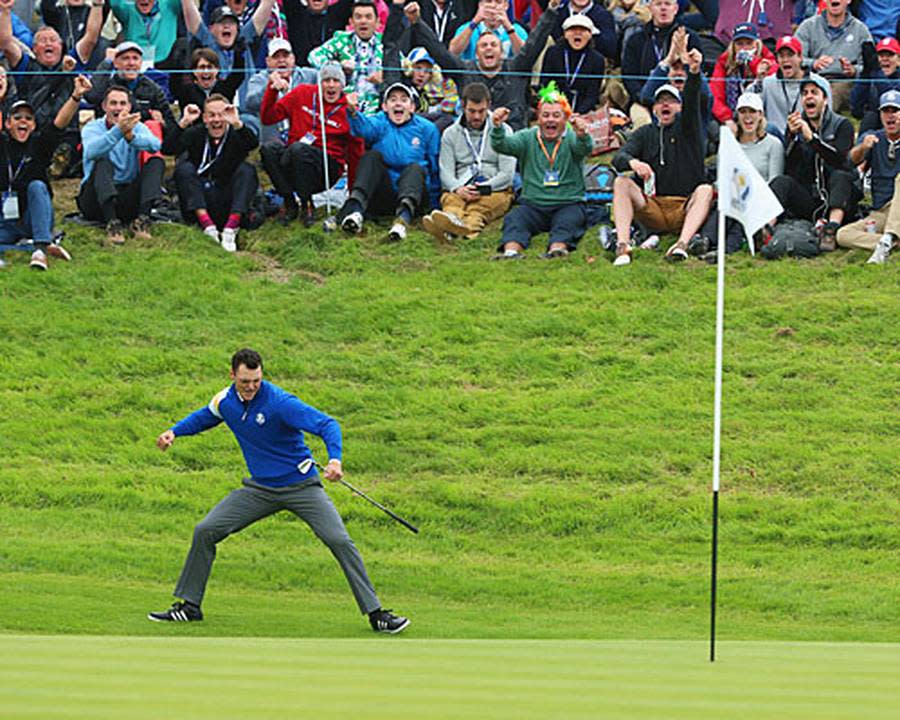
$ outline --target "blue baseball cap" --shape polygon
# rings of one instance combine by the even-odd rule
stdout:
[[[743,38],[758,40],[759,38],[759,34],[755,25],[748,23],[740,23],[734,27],[732,35],[732,40]]]
[[[900,108],[900,91],[896,90],[889,90],[881,95],[879,101],[879,110],[885,109],[887,107],[891,107]]]
[[[417,47],[412,49],[406,58],[410,64],[414,65],[420,62],[426,62],[433,66],[436,64],[434,60],[424,47]]]

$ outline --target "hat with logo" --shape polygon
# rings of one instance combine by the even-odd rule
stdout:
[[[231,8],[226,5],[222,5],[213,11],[210,17],[210,25],[225,21],[230,19],[239,24],[240,20],[238,16]]]
[[[413,48],[407,56],[406,59],[411,66],[421,62],[426,62],[431,65],[435,65],[435,61],[425,48],[420,46],[420,47]]]
[[[748,92],[742,94],[738,99],[736,106],[736,110],[747,108],[755,110],[759,112],[763,112],[763,103],[760,95],[756,93]]]
[[[267,56],[272,57],[277,53],[281,51],[286,51],[292,54],[293,50],[291,43],[287,40],[283,38],[275,38],[270,40],[268,44]]]
[[[788,48],[798,55],[802,55],[803,46],[801,41],[796,37],[789,35],[786,35],[779,37],[776,43],[776,53],[783,48]]]
[[[890,52],[896,54],[900,54],[900,43],[896,38],[890,37],[884,37],[876,44],[876,52]]]
[[[759,34],[757,28],[751,23],[741,23],[733,27],[732,40],[735,40],[743,38],[757,40],[759,39]]]
[[[143,56],[143,49],[138,43],[131,41],[120,42],[115,48],[113,56],[117,57],[125,52],[134,51]]]
[[[576,27],[589,30],[594,35],[599,34],[599,31],[589,16],[581,13],[574,13],[567,18],[563,23],[562,27],[564,31]]]
[[[881,95],[879,101],[879,111],[888,107],[900,108],[900,91],[896,90],[889,90]]]
[[[402,82],[394,82],[385,89],[382,95],[382,99],[386,100],[394,90],[401,90],[405,92],[414,103],[418,101],[418,94],[414,88]]]

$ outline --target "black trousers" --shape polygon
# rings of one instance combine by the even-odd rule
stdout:
[[[302,199],[308,200],[315,194],[326,190],[323,154],[321,148],[298,142],[292,144],[286,147],[275,141],[261,145],[260,152],[263,165],[273,184],[275,191],[286,200],[292,200],[294,192]],[[328,180],[332,187],[342,175],[342,165],[329,155],[328,160]]]
[[[214,181],[205,181],[199,177],[196,165],[187,159],[181,159],[176,164],[174,175],[182,217],[189,223],[196,222],[196,210],[205,208],[218,228],[224,226],[230,214],[237,213],[245,217],[258,187],[258,179],[255,167],[246,162],[241,163],[225,185]]]
[[[163,159],[159,157],[152,157],[144,164],[135,180],[125,184],[116,184],[113,179],[114,167],[109,159],[103,158],[97,160],[88,179],[82,185],[76,202],[83,216],[88,220],[108,222],[116,218],[124,222],[129,222],[140,214],[146,214],[159,202],[162,192],[162,181],[165,168]]]
[[[854,174],[848,171],[836,170],[831,172],[828,181],[826,198],[820,199],[809,186],[803,185],[792,177],[785,175],[778,176],[768,184],[785,210],[786,214],[791,217],[813,221],[821,217],[827,218],[828,211],[832,209],[844,210],[846,221],[856,216],[857,204],[863,195]]]
[[[366,216],[373,217],[398,214],[401,209],[406,207],[412,217],[416,215],[427,196],[425,170],[419,164],[410,164],[405,167],[398,178],[396,191],[393,186],[381,153],[377,151],[369,151],[360,160],[349,199],[341,209],[337,218],[339,222],[359,204]]]

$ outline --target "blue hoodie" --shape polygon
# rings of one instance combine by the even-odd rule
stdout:
[[[415,114],[404,125],[394,125],[383,111],[371,116],[357,113],[349,117],[351,132],[355,135],[364,139],[370,149],[380,152],[384,159],[394,188],[403,169],[413,163],[421,165],[426,172],[426,181],[433,207],[440,207],[440,176],[439,167],[440,133],[431,121]]]
[[[312,455],[304,440],[303,432],[309,432],[322,438],[325,443],[329,458],[340,460],[342,456],[342,439],[340,427],[336,420],[301,401],[295,396],[264,380],[258,392],[248,404],[242,400],[233,384],[216,394],[207,406],[184,418],[171,428],[176,436],[194,435],[214,427],[224,421],[237,439],[252,477],[256,483],[271,487],[281,487],[315,479],[319,476],[314,466],[306,474],[301,474],[297,466]]]

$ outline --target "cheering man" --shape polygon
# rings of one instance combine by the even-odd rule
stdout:
[[[275,385],[263,380],[262,358],[253,349],[241,349],[231,359],[231,385],[215,395],[208,405],[189,415],[157,438],[157,447],[165,452],[177,437],[196,434],[215,427],[224,421],[239,443],[250,473],[242,487],[230,493],[195,527],[192,545],[174,593],[181,600],[165,611],[148,613],[149,620],[180,622],[200,621],[204,618],[200,608],[218,544],[229,535],[281,510],[289,510],[307,523],[334,555],[344,572],[361,612],[368,615],[371,626],[376,632],[399,633],[409,625],[409,620],[381,607],[358,550],[346,530],[341,518],[324,489],[314,465],[301,471],[312,454],[304,441],[304,432],[315,434],[324,441],[330,458],[323,475],[329,481],[342,479],[342,435],[337,421]]]

